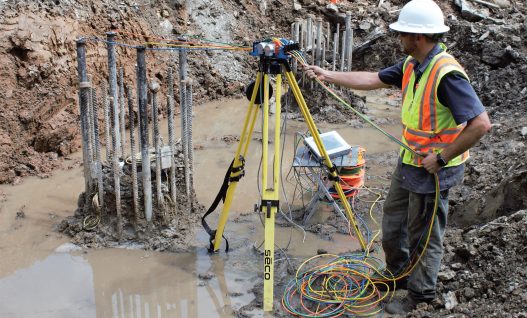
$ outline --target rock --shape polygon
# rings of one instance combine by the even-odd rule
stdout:
[[[468,260],[475,256],[477,253],[474,249],[466,246],[466,244],[462,244],[464,245],[458,247],[454,250],[455,254],[465,260]]]
[[[464,266],[460,263],[452,263],[450,267],[455,270],[458,270],[462,268]]]
[[[293,10],[296,11],[300,11],[302,9],[302,5],[298,3],[295,1],[293,5]]]
[[[479,39],[479,41],[483,41],[484,40],[490,35],[490,31],[486,31]]]
[[[81,247],[72,243],[64,243],[55,249],[55,252],[58,253],[69,253],[73,251],[81,250]]]
[[[444,294],[443,295],[445,307],[448,311],[449,310],[453,308],[458,305],[458,301],[454,291],[449,291],[448,293]]]
[[[501,8],[507,8],[511,7],[511,2],[508,0],[490,0],[488,1],[497,5]]]
[[[328,4],[326,7],[327,10],[330,11],[335,12],[333,13],[338,13],[338,7],[334,4]]]
[[[526,135],[527,137],[527,125],[526,127],[522,127],[521,131],[521,135],[525,137]]]
[[[473,7],[468,1],[464,0],[455,0],[455,4],[461,9],[461,13],[462,17],[468,21],[473,22],[475,22],[488,18],[488,14],[484,13],[482,10],[478,10]]]
[[[210,272],[206,273],[200,273],[198,274],[198,278],[202,280],[209,280],[213,279],[216,275]]]
[[[465,297],[466,298],[469,300],[472,299],[475,295],[475,290],[469,287],[465,287],[463,293]]]
[[[371,24],[371,23],[367,21],[363,21],[359,24],[359,28],[362,30],[365,30],[366,31],[370,29],[372,25]]]
[[[445,270],[447,271],[442,271],[438,273],[438,278],[442,281],[448,281],[452,279],[456,276],[456,273],[452,270]]]

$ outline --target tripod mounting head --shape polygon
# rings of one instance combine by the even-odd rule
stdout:
[[[253,49],[250,54],[252,56],[270,59],[286,60],[287,61],[291,59],[291,56],[287,53],[294,50],[300,50],[299,44],[291,40],[286,39],[282,38],[274,38],[270,39],[266,39],[261,41],[255,41],[253,44]]]

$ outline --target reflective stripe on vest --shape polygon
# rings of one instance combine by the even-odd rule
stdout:
[[[417,61],[409,56],[403,66],[402,96],[403,100],[402,114],[403,126],[403,141],[414,150],[422,152],[440,152],[457,138],[466,125],[457,125],[449,109],[440,103],[437,96],[437,88],[442,77],[451,72],[458,72],[468,79],[467,75],[457,61],[451,56],[445,52],[441,52],[432,59],[415,87],[415,74],[414,69]],[[404,163],[422,167],[421,157],[401,149]],[[469,156],[468,151],[449,161],[448,166],[455,166],[464,162]]]

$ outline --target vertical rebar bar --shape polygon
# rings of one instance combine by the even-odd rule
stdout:
[[[95,170],[97,178],[97,185],[99,205],[101,213],[101,217],[104,218],[106,213],[105,209],[104,194],[104,188],[101,157],[101,152],[99,138],[99,124],[98,117],[99,105],[96,93],[96,89],[93,87],[91,93],[93,105],[92,111],[93,133],[94,141],[95,159]]]
[[[328,41],[324,38],[323,37],[321,45],[322,49],[321,58],[321,67],[325,68],[326,58],[326,49],[327,43]]]
[[[312,51],[312,36],[313,30],[312,32],[313,24],[313,15],[309,14],[307,18],[306,43],[306,53],[310,48]]]
[[[298,43],[300,43],[300,27],[301,19],[297,18],[296,17],[294,24],[294,41]],[[295,60],[294,59],[293,66],[293,71],[296,75],[297,74],[298,68],[298,62]]]
[[[90,149],[91,157],[90,159],[92,163],[90,167],[90,174],[93,180],[94,173],[95,151],[95,147],[93,133],[94,133],[93,120],[93,92],[92,94],[93,88],[93,83],[92,78],[90,74],[87,75],[88,78],[88,82],[90,83],[90,89],[88,95],[89,95],[88,100],[88,106],[87,110],[88,112],[87,119],[88,117],[89,145]]]
[[[188,145],[187,134],[188,128],[187,124],[188,116],[188,108],[186,94],[187,65],[187,50],[180,50],[179,54],[180,68],[180,99],[181,121],[181,140],[184,157],[185,180],[186,192],[188,197],[190,189],[189,186],[189,180],[188,175],[189,171],[188,158]]]
[[[320,17],[316,19],[316,36],[315,41],[316,39],[315,54],[315,65],[320,66],[321,66],[322,46],[322,17],[321,19]]]
[[[117,233],[119,241],[122,237],[122,232],[123,224],[121,210],[121,204],[120,181],[120,172],[118,142],[117,134],[119,133],[118,117],[119,113],[114,111],[113,115],[115,124],[112,133],[112,151],[113,149],[112,158],[112,169],[114,181],[114,185],[115,205],[117,220]],[[115,111],[116,108],[116,103],[115,98],[111,97],[109,98],[111,106]]]
[[[91,160],[92,156],[90,152],[89,139],[88,110],[88,104],[90,85],[88,81],[86,69],[86,43],[84,39],[79,39],[76,44],[77,48],[78,73],[79,83],[79,98],[80,120],[82,139],[83,162],[84,166],[85,188],[85,197],[86,199],[91,191],[91,172],[90,174]]]
[[[167,76],[168,82],[168,94],[167,98],[168,106],[168,127],[169,141],[171,153],[170,182],[171,198],[174,204],[174,208],[176,205],[177,194],[176,181],[176,166],[175,157],[176,151],[175,142],[175,138],[174,115],[175,117],[174,106],[173,71],[171,67],[169,67]]]
[[[332,71],[335,71],[336,69],[336,63],[337,53],[338,33],[334,33],[333,38],[333,44],[334,42],[332,53]]]
[[[156,201],[158,209],[161,210],[163,207],[163,198],[161,186],[161,147],[159,127],[158,108],[157,94],[160,87],[158,83],[152,80],[149,87],[151,93],[152,99],[152,117],[153,125],[154,145],[155,149],[156,175]]]
[[[120,137],[121,135],[120,144],[121,145],[120,152],[121,154],[124,158],[125,152],[126,138],[126,134],[125,111],[124,88],[124,71],[123,67],[119,67],[119,99],[120,113],[119,111],[120,117]]]
[[[344,29],[342,37],[341,53],[340,58],[340,70],[341,72],[344,71],[345,57],[345,46],[346,32]]]
[[[140,139],[141,143],[142,176],[142,181],[144,200],[144,210],[146,219],[150,228],[152,219],[152,196],[151,173],[149,153],[148,118],[147,87],[146,68],[145,51],[145,47],[141,46],[137,48],[137,90],[139,106]]]
[[[113,113],[113,129],[115,132],[115,127],[117,127],[117,132],[115,135],[115,142],[117,146],[116,151],[117,158],[120,154],[121,145],[120,144],[121,142],[119,126],[119,101],[117,85],[117,69],[116,62],[115,43],[114,41],[116,34],[115,32],[107,32],[107,34],[108,67],[109,83],[109,95],[113,97],[114,101],[112,109]],[[114,142],[112,139],[112,144]]]
[[[354,43],[353,36],[354,34],[353,29],[350,29],[350,40],[349,44],[347,60],[348,62],[347,66],[347,70],[350,71],[352,70],[352,64],[353,46],[353,41]]]
[[[103,82],[101,85],[101,93],[103,100],[104,114],[105,136],[105,140],[106,160],[108,164],[111,162],[111,143],[112,145],[111,138],[110,109],[110,105],[108,97],[107,85]]]
[[[316,45],[315,40],[314,42],[312,38],[311,43],[312,43],[311,50],[311,63],[308,64],[315,65],[316,61]],[[312,79],[310,82],[310,89],[313,90],[314,88],[314,82]],[[313,36],[313,34],[310,35]]]
[[[305,26],[307,22],[304,22],[302,19],[301,21],[301,25],[299,35],[299,39],[300,49],[305,50],[306,46],[305,42],[306,34],[305,36],[306,30],[306,26]]]
[[[331,27],[330,22],[326,22],[327,34],[325,37],[326,37],[326,42],[328,50],[329,49],[331,42],[332,38]]]
[[[187,78],[186,93],[187,120],[187,138],[186,136],[187,141],[189,168],[189,185],[190,189],[193,189],[193,148],[192,135],[193,109],[192,88],[193,90],[192,84],[192,80],[188,79]],[[189,195],[190,197],[190,192]]]
[[[133,201],[134,221],[134,225],[136,232],[139,221],[139,202],[138,183],[137,164],[136,155],[135,132],[135,123],[134,102],[132,94],[129,86],[127,84],[126,89],[126,95],[128,98],[129,127],[130,133],[130,142],[132,178],[132,189]]]
[[[348,67],[345,69],[349,71],[349,60],[351,37],[351,32],[352,34],[351,27],[351,11],[347,11],[346,13],[345,24],[346,35],[345,40],[345,46],[344,57],[346,61],[345,65]]]
[[[187,84],[187,80],[180,80],[180,95],[181,101],[180,105],[181,109],[181,140],[183,155],[183,161],[185,181],[185,188],[187,197],[189,196],[190,188],[189,181],[190,183],[189,177],[188,142],[187,138],[188,136],[188,128],[187,124],[188,116],[188,111],[187,98],[186,96],[187,92],[186,88]]]
[[[339,50],[340,34],[340,24],[337,24],[336,29],[336,38],[334,41],[334,49],[337,55],[339,54]],[[333,71],[335,71],[338,65],[337,58],[335,58],[334,62],[335,68],[334,66]]]
[[[181,49],[179,52],[179,70],[180,80],[183,80],[187,78],[187,50],[185,49]]]
[[[326,55],[327,53],[328,55],[331,43],[331,42],[333,38],[331,31],[331,27],[330,22],[326,22],[326,25],[327,33],[325,37],[325,42],[323,56],[323,65],[326,65]]]
[[[301,20],[301,25],[300,29],[299,36],[300,49],[304,51],[305,53],[306,47],[306,43],[305,45],[306,39],[306,32],[307,26],[306,28],[307,22],[308,21]],[[302,72],[301,83],[303,89],[305,86],[305,74],[306,73]]]

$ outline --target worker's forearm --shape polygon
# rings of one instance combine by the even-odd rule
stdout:
[[[354,89],[361,90],[369,90],[386,87],[390,86],[385,84],[379,79],[378,73],[374,72],[344,72],[328,71],[324,76],[324,80],[328,82]]]
[[[490,121],[486,112],[484,112],[473,120],[472,122],[468,124],[455,141],[447,147],[441,152],[442,156],[445,160],[449,161],[459,155],[468,150],[472,147],[489,131],[491,126]]]

